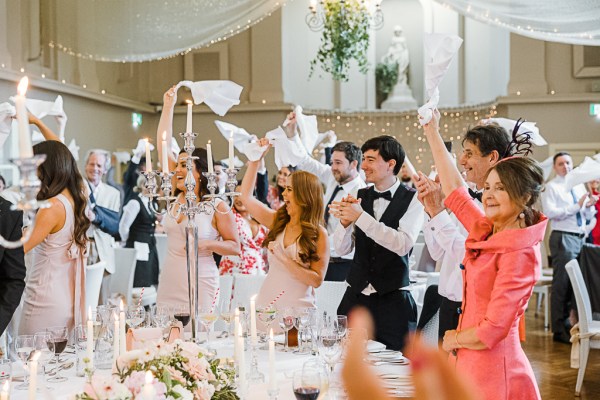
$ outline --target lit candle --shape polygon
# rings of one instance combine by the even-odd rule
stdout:
[[[28,363],[29,369],[30,378],[29,382],[28,395],[29,400],[35,400],[36,396],[37,384],[37,378],[38,360],[40,356],[40,352],[36,350]]]
[[[2,391],[0,393],[0,400],[9,400],[10,384],[10,380],[5,380],[5,381],[2,387]]]
[[[114,323],[113,342],[113,365],[116,365],[117,360],[119,356],[120,349],[119,345],[120,337],[120,323],[119,318],[116,313],[117,312],[113,312]]]
[[[151,371],[147,371],[145,377],[145,385],[144,385],[140,396],[142,400],[156,400],[157,398],[157,394],[153,384],[154,377]]]
[[[273,334],[273,330],[271,327],[269,335],[269,390],[277,390],[277,382],[275,366],[275,344]]]
[[[314,12],[316,10],[316,6],[317,0],[310,0],[309,4],[309,8],[311,12]]]
[[[229,141],[229,160],[228,167],[229,169],[233,169],[234,167],[234,146],[233,131],[231,131]]]
[[[164,131],[162,137],[162,170],[164,174],[168,174],[169,172],[169,163],[168,150],[166,138],[167,133],[168,132]]]
[[[211,141],[209,140],[207,144],[207,154],[208,172],[210,173],[214,173],[213,165],[212,150],[211,145]]]
[[[88,308],[87,333],[86,331],[87,343],[87,348],[86,346],[87,353],[87,357],[90,361],[89,362],[89,368],[93,370],[94,352],[94,322],[92,319],[92,314],[91,307]]]
[[[188,100],[187,103],[187,116],[186,131],[187,133],[191,133],[192,131],[192,102]]]
[[[239,354],[238,366],[240,387],[241,395],[245,395],[246,378],[245,357],[245,346],[242,331],[241,325],[238,321],[238,332],[239,336],[237,338],[238,342]]]
[[[145,141],[146,162],[146,170],[147,172],[151,172],[152,170],[152,166],[151,155],[149,139],[146,138]]]
[[[251,297],[250,302],[251,334],[251,341],[252,345],[256,345],[258,342],[257,338],[256,319],[256,309],[255,300],[257,296],[256,293],[255,295]]]
[[[125,322],[125,317],[123,301],[121,299],[120,303],[119,324],[120,324],[119,329],[119,348],[120,346],[119,354],[122,355],[126,353],[126,344],[125,331],[126,327]]]
[[[240,312],[238,307],[236,307],[234,313],[234,361],[237,363],[239,360],[239,350],[238,346],[239,344],[237,339],[239,334],[238,327],[240,320]]]
[[[29,125],[29,119],[25,103],[26,99],[25,94],[27,90],[28,82],[28,78],[23,76],[18,86],[18,94],[15,98],[16,115],[18,123],[20,158],[28,158],[33,157],[33,153]]]

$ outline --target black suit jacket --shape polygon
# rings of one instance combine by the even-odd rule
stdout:
[[[25,283],[26,269],[24,259],[24,251],[22,246],[15,249],[6,249],[0,245],[0,334],[2,334],[10,321],[15,310],[19,304],[25,287]],[[11,203],[0,196],[0,234],[7,240],[16,241],[21,237],[22,233],[23,217],[22,212],[10,210]]]

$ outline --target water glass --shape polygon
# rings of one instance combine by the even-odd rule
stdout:
[[[342,340],[346,338],[348,327],[348,323],[347,316],[343,315],[338,315],[337,318],[337,328],[338,334]]]
[[[170,311],[168,306],[164,305],[160,305],[156,304],[151,307],[151,312],[152,322],[156,327],[164,329],[169,326],[170,318]]]
[[[76,354],[76,375],[80,377],[85,377],[85,364],[83,360],[87,355],[87,325],[77,325],[74,330],[74,343]]]
[[[54,349],[52,344],[50,347],[49,343],[52,343],[52,339],[51,334],[45,331],[35,333],[34,338],[34,344],[35,350],[39,351],[40,355],[38,359],[38,363],[41,368],[45,378],[49,362],[53,359],[54,353]],[[58,365],[54,365],[55,368],[58,368]],[[46,388],[52,390],[53,388],[48,387]]]
[[[135,306],[129,306],[126,311],[126,324],[132,329],[139,327],[145,320],[146,315],[144,306],[139,306],[133,305]]]
[[[34,341],[33,335],[18,335],[15,341],[15,348],[17,355],[24,365],[26,367],[27,367],[30,354],[35,350]],[[28,372],[26,372],[23,383],[17,386],[16,385],[16,389],[23,390],[27,390],[29,386],[29,376]]]
[[[262,348],[268,350],[268,340],[267,340],[269,332],[273,323],[277,317],[277,310],[274,305],[270,305],[263,307],[258,307],[256,310],[257,318],[262,324],[266,326],[265,334],[261,334],[261,337],[264,344]]]

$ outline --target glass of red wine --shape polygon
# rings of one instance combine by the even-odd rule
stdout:
[[[48,342],[48,349],[54,352],[56,359],[56,376],[48,379],[48,382],[62,382],[67,381],[67,378],[63,376],[60,376],[59,361],[60,354],[64,351],[67,345],[68,339],[68,331],[67,327],[52,327],[45,330],[50,334]]]
[[[293,390],[296,400],[316,400],[321,392],[321,377],[319,372],[317,369],[305,367],[300,370],[295,371],[293,377]]]
[[[188,306],[186,305],[180,304],[182,305],[175,306],[174,309],[174,313],[173,317],[178,321],[182,323],[183,327],[186,327],[190,320],[190,314]]]

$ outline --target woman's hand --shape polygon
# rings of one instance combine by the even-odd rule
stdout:
[[[445,332],[443,340],[442,347],[446,352],[450,352],[455,349],[459,347],[456,341],[456,330],[449,330]]]
[[[295,134],[296,132],[296,128],[297,124],[295,112],[290,112],[287,117],[286,122],[287,123],[284,129],[288,138],[292,138]]]
[[[168,90],[164,93],[163,98],[163,107],[174,107],[174,106],[177,102],[177,97],[176,86],[174,85]]]
[[[439,130],[440,113],[438,109],[437,108],[433,110],[431,119],[428,123],[423,126],[425,134],[437,134]]]

